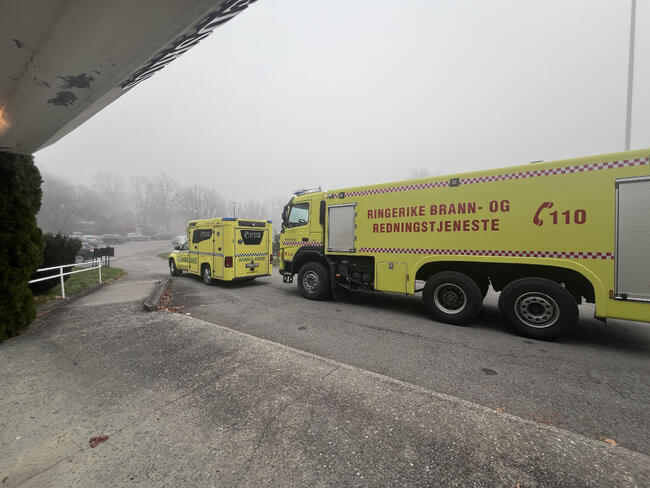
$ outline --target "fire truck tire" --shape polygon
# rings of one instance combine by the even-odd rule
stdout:
[[[478,284],[481,294],[482,298],[484,299],[489,289],[489,282],[487,278],[478,278],[473,280]]]
[[[423,291],[423,299],[425,306],[434,319],[441,322],[459,325],[467,325],[474,321],[480,312],[483,298],[481,290],[475,281],[466,275],[453,271],[444,271],[432,275],[427,281]]]
[[[170,259],[169,261],[170,275],[173,276],[180,276],[182,273],[182,271],[178,270],[173,259]]]
[[[211,274],[211,269],[209,265],[208,264],[204,264],[201,269],[201,275],[203,283],[207,285],[212,285],[213,281]]]
[[[552,340],[557,338],[578,321],[578,307],[575,299],[567,289],[553,281],[541,278],[523,278],[514,281],[507,285],[502,291],[499,298],[499,308],[502,318],[507,322],[520,334],[527,337],[543,340]]]
[[[304,297],[313,300],[323,300],[329,297],[330,287],[328,272],[327,268],[323,265],[317,262],[309,262],[301,267],[298,274],[298,286],[301,293]]]

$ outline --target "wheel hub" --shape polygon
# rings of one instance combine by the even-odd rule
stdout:
[[[458,285],[451,283],[444,283],[439,285],[434,292],[434,301],[436,306],[445,313],[452,314],[456,314],[465,309],[467,302],[467,298],[463,289]]]
[[[318,275],[314,271],[309,271],[304,274],[302,281],[303,287],[310,293],[314,293],[318,289],[320,282]]]
[[[552,297],[540,292],[532,292],[521,295],[515,303],[515,313],[520,320],[530,327],[539,328],[544,328],[549,327],[556,323],[559,317],[559,307],[556,301]]]

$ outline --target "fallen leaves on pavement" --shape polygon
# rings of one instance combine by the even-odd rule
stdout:
[[[91,437],[89,441],[90,448],[94,448],[101,443],[105,442],[109,439],[109,435],[101,435],[99,436]]]
[[[172,298],[171,292],[168,289],[163,295],[160,301],[159,307],[157,308],[167,310],[173,313],[177,313],[184,307],[178,306],[172,306],[170,305]]]

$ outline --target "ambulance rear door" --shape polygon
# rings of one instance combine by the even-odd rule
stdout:
[[[213,276],[219,278],[223,278],[224,268],[224,251],[223,247],[224,235],[224,227],[220,225],[214,227],[213,234],[213,253],[214,257],[213,262]]]
[[[270,232],[265,222],[239,220],[238,225],[235,229],[235,278],[256,276],[269,274],[269,237],[267,233]]]

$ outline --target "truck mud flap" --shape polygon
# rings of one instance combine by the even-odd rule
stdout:
[[[283,282],[286,283],[293,283],[293,274],[284,274],[283,277]]]
[[[328,265],[330,272],[330,286],[332,294],[333,297],[336,298],[336,291],[338,287],[338,281],[336,275],[336,264],[333,260],[328,260]]]

